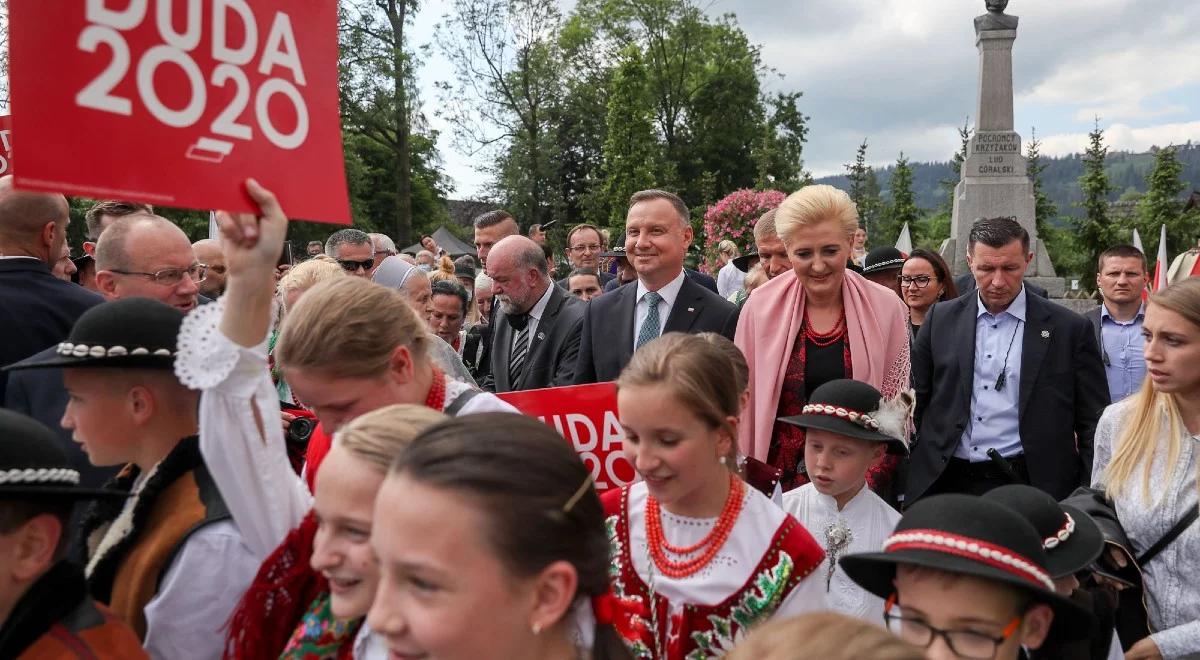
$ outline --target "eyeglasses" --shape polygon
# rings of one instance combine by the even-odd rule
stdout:
[[[175,286],[182,282],[185,275],[195,282],[201,282],[206,278],[207,265],[196,263],[185,269],[181,268],[168,268],[152,273],[146,272],[126,271],[114,269],[110,272],[126,275],[134,275],[149,278],[156,284],[164,286]]]
[[[211,266],[206,264],[201,264],[201,266],[205,268],[206,272],[210,271],[216,274],[220,275],[224,275],[227,271],[227,267],[223,265],[215,265]]]
[[[885,624],[889,631],[895,634],[905,641],[922,649],[928,648],[936,637],[941,637],[958,657],[968,660],[993,660],[999,646],[1012,636],[1019,629],[1022,617],[1018,616],[1014,617],[1003,630],[1000,637],[995,637],[979,632],[964,630],[948,630],[937,628],[920,619],[891,614],[891,611],[897,600],[897,594],[892,594],[885,603],[884,616]]]
[[[582,245],[572,246],[568,248],[568,251],[576,253],[593,252],[599,252],[603,248],[597,244],[590,244],[588,245]]]
[[[374,258],[369,258],[361,261],[343,260],[339,259],[338,262],[345,271],[354,272],[361,268],[364,270],[370,270],[375,261]]]
[[[901,275],[897,277],[900,287],[913,287],[919,289],[925,288],[931,283],[932,279],[930,276],[924,275],[913,277]]]

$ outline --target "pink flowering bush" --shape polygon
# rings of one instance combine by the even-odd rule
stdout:
[[[761,191],[748,189],[742,189],[731,193],[707,209],[704,215],[703,227],[705,238],[705,246],[706,266],[716,263],[717,247],[722,240],[731,239],[744,252],[754,249],[753,228],[758,218],[764,213],[779,206],[786,197],[783,192],[772,190]]]

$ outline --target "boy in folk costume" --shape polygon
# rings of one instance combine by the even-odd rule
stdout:
[[[881,625],[884,600],[854,584],[837,565],[838,558],[849,553],[878,551],[900,519],[900,514],[867,487],[867,473],[886,454],[907,455],[906,436],[910,398],[903,394],[895,400],[884,400],[878,390],[867,383],[841,378],[822,385],[813,392],[801,415],[786,417],[780,420],[806,429],[804,460],[810,482],[783,495],[783,508],[803,524],[824,547],[826,560],[816,573],[824,579],[830,609]]]
[[[54,433],[38,421],[0,408],[0,658],[19,658],[23,660],[47,660],[83,657],[144,659],[145,653],[132,630],[89,596],[82,570],[66,560],[69,520],[74,503],[91,499],[121,501],[127,494],[117,491],[80,488],[80,476],[58,444]]]
[[[173,372],[177,337],[183,317],[180,311],[153,299],[131,298],[104,303],[83,314],[53,357],[20,363],[13,368],[62,368],[70,399],[62,423],[82,445],[94,465],[125,465],[110,487],[130,495],[123,501],[95,503],[84,518],[83,529],[87,550],[86,576],[91,594],[133,628],[152,658],[218,658],[223,648],[221,628],[258,567],[258,560],[249,552],[203,462],[198,445],[198,394],[182,386]]]
[[[890,630],[925,652],[927,659],[974,658],[997,660],[1018,660],[1025,649],[1037,649],[1044,643],[1052,623],[1063,639],[1077,639],[1088,634],[1090,614],[1056,592],[1042,538],[1028,521],[1007,506],[976,496],[953,494],[923,498],[906,511],[893,533],[884,541],[881,552],[847,555],[840,560],[840,569],[864,589],[886,600],[884,618]]]

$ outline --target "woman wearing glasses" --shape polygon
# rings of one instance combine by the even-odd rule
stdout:
[[[945,261],[935,252],[921,248],[914,249],[903,265],[901,273],[898,277],[902,299],[909,309],[909,325],[912,337],[915,338],[929,309],[938,301],[958,298],[958,292]]]

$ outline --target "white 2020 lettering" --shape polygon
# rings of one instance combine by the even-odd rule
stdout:
[[[251,83],[241,67],[251,63],[258,48],[258,26],[246,0],[212,0],[212,57],[219,62],[206,81],[203,72],[189,53],[199,47],[202,25],[201,0],[186,0],[186,27],[182,33],[175,29],[172,0],[154,0],[156,26],[163,43],[144,51],[136,63],[134,72],[138,96],[148,112],[164,125],[180,129],[195,125],[205,113],[209,86],[221,89],[231,84],[235,93],[227,106],[221,110],[208,128],[215,135],[250,141],[254,132],[249,124],[239,122],[252,97]],[[253,92],[254,121],[267,140],[281,149],[296,149],[305,142],[310,127],[306,104],[297,86],[307,85],[289,16],[277,11],[265,40],[257,69],[261,75],[271,75],[278,66],[290,72],[292,80],[271,76]],[[133,102],[112,92],[126,77],[133,62],[123,32],[138,27],[146,18],[149,0],[127,0],[125,9],[111,9],[105,0],[87,0],[86,16],[90,24],[80,34],[76,46],[85,53],[97,53],[105,45],[112,57],[102,72],[75,95],[79,106],[127,116],[132,114]],[[188,101],[181,109],[165,106],[154,86],[155,73],[163,66],[177,68],[188,79]],[[268,109],[273,96],[284,96],[295,109],[296,127],[286,134],[272,123]],[[245,35],[242,44],[229,44],[229,20],[240,20]]]

